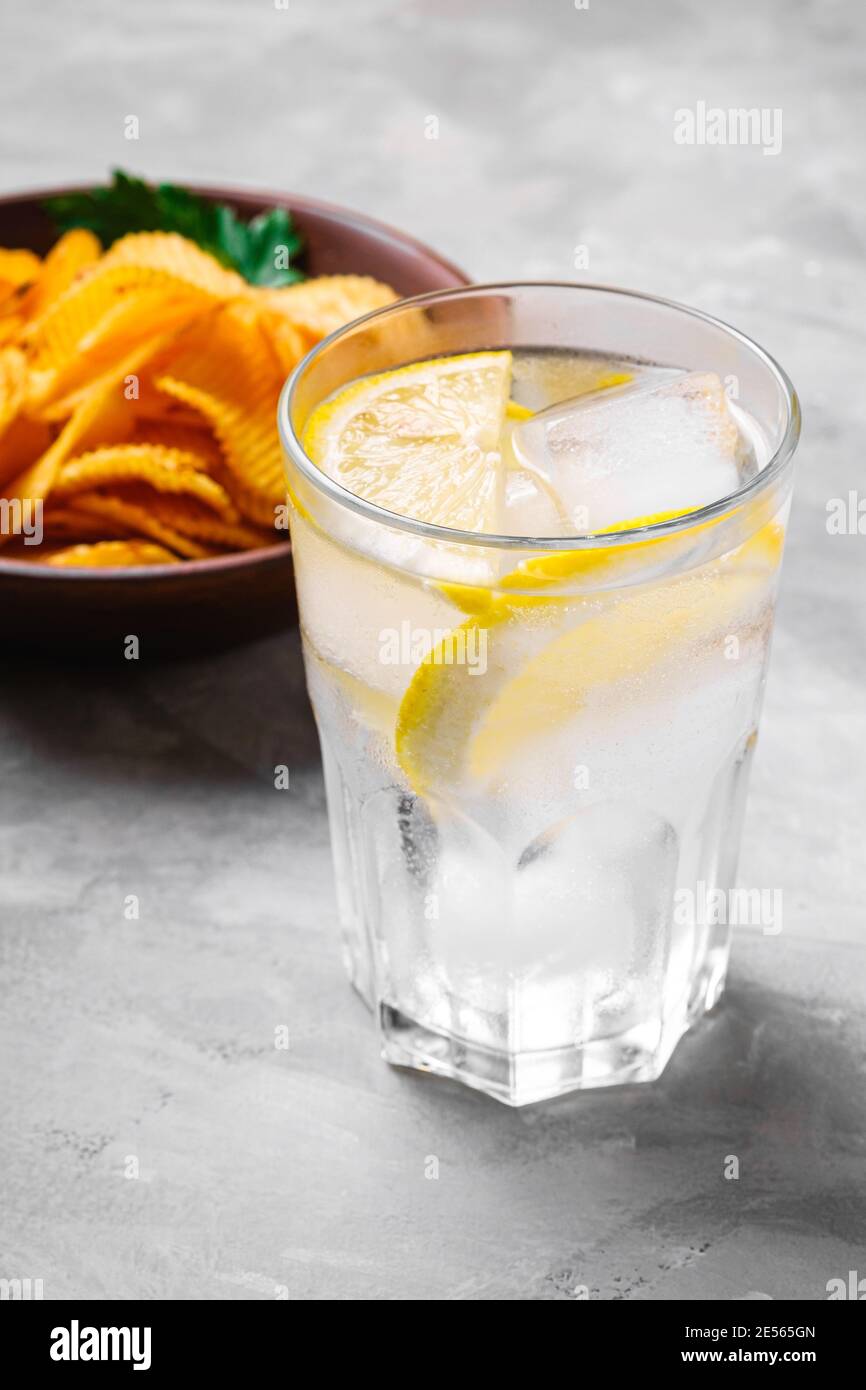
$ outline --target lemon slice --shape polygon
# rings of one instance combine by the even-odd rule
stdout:
[[[682,657],[699,644],[748,620],[763,598],[782,551],[783,529],[772,521],[734,551],[707,566],[660,585],[601,597],[518,597],[500,593],[481,611],[448,634],[417,670],[403,698],[397,718],[396,753],[412,789],[423,794],[446,785],[455,791],[468,780],[483,785],[502,773],[515,750],[575,717],[593,692],[645,674],[671,656]],[[486,670],[479,674],[477,658],[485,633]],[[467,650],[476,657],[473,665],[466,661]]]
[[[645,566],[654,548],[663,546],[666,559],[671,560],[690,546],[703,526],[695,526],[681,536],[661,537],[603,547],[546,552],[529,558],[498,580],[496,589],[453,582],[439,584],[440,591],[465,613],[471,615],[488,613],[502,594],[507,595],[511,607],[530,606],[548,601],[557,587],[573,579],[593,578],[597,584],[610,583],[615,577],[622,581],[629,571]],[[627,520],[604,529],[595,534],[602,535],[654,525],[688,514],[694,508],[684,508]]]
[[[500,436],[507,406],[512,364],[511,352],[493,351],[434,359],[358,380],[319,406],[312,414],[304,431],[303,446],[314,463],[352,492],[392,512],[427,522],[476,532],[495,530],[501,498]]]

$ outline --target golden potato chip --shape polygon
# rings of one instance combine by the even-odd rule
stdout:
[[[205,558],[213,554],[213,550],[182,534],[156,517],[148,504],[112,493],[94,491],[75,495],[76,509],[83,513],[120,523],[137,535],[149,537],[180,555],[190,559]]]
[[[39,257],[28,249],[0,249],[0,283],[15,287],[32,282],[38,276],[42,263]]]
[[[34,368],[43,369],[62,364],[75,353],[78,343],[117,303],[136,290],[166,288],[170,283],[160,274],[153,272],[138,272],[122,265],[109,272],[104,269],[104,259],[88,269],[58,297],[46,305],[43,312],[28,324],[24,335]]]
[[[174,233],[146,232],[123,237],[104,253],[91,232],[78,228],[61,237],[43,261],[29,251],[0,251],[0,498],[43,501],[44,545],[24,548],[20,537],[0,537],[8,556],[65,567],[157,563],[271,545],[287,537],[275,528],[275,514],[287,496],[275,415],[282,382],[313,343],[346,322],[397,298],[389,288],[365,276],[330,276],[281,290],[253,287],[192,242]]]
[[[296,345],[292,333],[301,335],[303,353],[310,350],[324,337],[360,317],[398,301],[399,296],[388,286],[368,277],[347,275],[323,277],[281,289],[261,291],[260,317],[288,376],[300,359],[292,360]],[[425,311],[417,309],[382,323],[374,322],[351,336],[340,356],[344,368],[349,353],[357,360],[357,374],[361,375],[372,369],[383,370],[401,361],[406,362],[436,353],[437,343]],[[277,326],[281,320],[285,326],[282,330]],[[342,384],[343,377],[333,385]]]
[[[181,308],[189,302],[190,314],[208,303],[200,291],[167,282],[156,272],[136,272],[140,278],[138,284],[128,280],[129,268],[121,266],[109,274],[103,273],[99,262],[93,270],[84,272],[82,278],[76,282],[37,319],[28,324],[24,331],[23,338],[34,374],[58,373],[75,361],[82,350],[82,345],[110,313],[116,326],[118,318],[126,332],[126,347],[131,340],[141,342],[141,337],[129,333],[129,319],[124,312],[128,296],[148,290],[165,295],[167,304],[180,302]],[[118,311],[118,305],[124,305],[123,311]]]
[[[86,329],[75,343],[73,352],[55,357],[47,364],[31,343],[31,364],[28,395],[28,410],[57,418],[60,412],[70,413],[81,391],[106,372],[111,372],[117,361],[149,338],[178,329],[201,311],[201,300],[188,294],[179,295],[168,286],[130,291],[107,308],[90,328]]]
[[[286,379],[310,347],[309,335],[280,312],[263,307],[258,310],[260,322],[278,363],[281,375]]]
[[[0,280],[0,318],[22,313],[21,308],[24,299],[29,292],[27,284],[15,286],[9,282]]]
[[[187,294],[179,295],[170,287],[158,286],[131,291],[116,302],[82,337],[78,346],[81,353],[89,354],[100,348],[104,354],[108,349],[117,350],[118,346],[161,333],[184,322],[197,313],[201,313],[201,301]]]
[[[104,541],[91,544],[80,544],[57,550],[46,559],[45,563],[56,567],[117,568],[179,563],[178,557],[161,545],[150,541],[133,539]]]
[[[110,373],[92,385],[82,397],[69,419],[45,452],[34,462],[4,486],[3,493],[7,498],[33,499],[44,498],[53,485],[61,466],[77,447],[84,453],[97,444],[117,443],[129,437],[135,423],[135,418],[124,395],[124,381],[165,344],[163,339],[154,339],[134,351]]]
[[[12,313],[5,316],[0,316],[0,344],[15,344],[21,336],[26,320],[20,315]]]
[[[89,229],[77,228],[64,233],[50,250],[41,265],[37,277],[28,290],[22,302],[22,311],[26,317],[35,317],[67,290],[84,269],[98,261],[102,253],[102,247],[97,237]]]
[[[161,393],[147,377],[151,368],[146,358],[159,356],[160,346],[154,341],[151,351],[142,354],[140,369],[134,370],[124,378],[124,395],[131,418],[137,422],[150,421],[162,422],[171,426],[190,426],[209,429],[208,423],[198,411]],[[78,386],[68,394],[39,405],[31,405],[29,396],[24,408],[32,415],[51,424],[63,423],[96,388],[109,385],[118,378],[116,370],[112,367],[97,377]]]
[[[63,539],[79,541],[92,541],[127,538],[134,533],[129,526],[78,510],[75,506],[75,498],[70,499],[69,504],[55,502],[49,497],[45,504],[43,512],[43,535],[47,540]]]
[[[177,499],[157,498],[150,502],[149,508],[156,517],[173,527],[182,534],[206,543],[242,550],[261,548],[275,543],[276,538],[273,532],[215,518],[209,510],[190,498]]]
[[[281,315],[307,335],[309,347],[332,332],[364,314],[396,301],[398,297],[390,287],[370,277],[353,275],[322,276],[291,286],[262,292],[262,307]]]
[[[169,430],[191,428],[207,431],[213,437],[209,421],[195,408],[170,396],[159,390],[153,378],[155,363],[140,374],[137,398],[134,403],[134,410],[141,429],[150,424],[163,425]],[[47,415],[53,413],[53,406],[42,414]]]
[[[248,295],[251,291],[240,276],[221,267],[217,261],[196,245],[175,234],[143,233],[123,237],[97,262],[81,271],[75,280],[24,331],[35,372],[58,370],[68,364],[98,327],[104,317],[135,291],[150,291],[154,297],[161,293],[175,305],[189,304],[191,311],[227,298]],[[153,325],[162,332],[165,325]]]
[[[194,466],[203,468],[216,478],[223,463],[222,451],[210,428],[199,414],[195,411],[195,423],[185,422],[183,418],[137,418],[134,435],[130,442],[155,444],[168,448],[177,448],[193,456],[197,462]],[[172,405],[177,403],[158,392],[162,401]]]
[[[251,287],[239,274],[222,266],[216,259],[193,242],[177,233],[145,232],[130,234],[115,242],[102,258],[101,264],[107,273],[118,267],[124,267],[155,272],[197,289],[215,298],[226,298],[249,295]]]
[[[243,513],[260,524],[268,524],[282,498],[282,462],[280,453],[270,436],[273,409],[245,411],[242,405],[231,404],[167,375],[160,380],[161,388],[194,405],[210,418],[225,455],[228,468],[235,472],[241,485],[237,490],[228,489]]]
[[[243,517],[257,526],[266,530],[274,530],[277,508],[286,502],[285,496],[281,495],[276,499],[248,486],[235,474],[226,469],[217,475],[222,484]]]
[[[7,346],[0,349],[0,435],[2,435],[18,414],[24,399],[27,381],[27,364],[25,354],[16,346]]]
[[[276,402],[282,382],[281,371],[259,323],[255,310],[246,305],[231,305],[211,317],[204,331],[197,326],[179,335],[165,372],[155,380],[159,389],[197,409],[209,421],[225,455],[227,469],[242,482],[245,494],[254,497],[258,520],[268,514],[273,521],[273,508],[286,496],[281,451],[275,423]],[[241,510],[250,516],[245,500],[240,502]]]
[[[6,483],[36,462],[45,453],[52,441],[51,430],[45,423],[33,420],[25,415],[19,415],[7,428],[0,442],[0,496]]]
[[[94,450],[70,459],[62,466],[53,485],[52,496],[60,498],[102,487],[143,481],[159,492],[180,493],[198,498],[227,522],[239,521],[238,512],[225,490],[203,471],[204,460],[190,453],[145,443],[126,443]]]

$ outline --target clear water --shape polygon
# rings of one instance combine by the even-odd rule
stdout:
[[[425,745],[425,786],[413,786],[397,756],[395,735],[402,702],[425,649],[465,621],[438,578],[446,561],[472,584],[503,573],[503,557],[477,549],[443,558],[436,546],[390,532],[373,556],[295,515],[292,530],[308,682],[322,743],[346,960],[355,985],[379,1016],[385,1053],[391,1060],[453,1075],[515,1105],[579,1087],[655,1077],[687,1026],[718,999],[727,965],[728,929],[698,919],[699,890],[732,887],[746,783],[764,681],[783,516],[724,524],[685,544],[623,557],[615,566],[567,577],[487,632],[486,671],[454,671],[446,709]],[[633,517],[693,506],[734,489],[766,462],[766,444],[756,424],[731,401],[719,426],[718,402],[706,384],[683,396],[669,370],[561,353],[526,353],[515,362],[513,397],[542,416],[512,425],[513,467],[504,503],[513,535],[581,534]],[[599,397],[586,396],[605,375],[628,372],[634,380]],[[383,633],[403,634],[398,660],[384,659]]]

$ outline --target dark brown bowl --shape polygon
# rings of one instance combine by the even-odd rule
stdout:
[[[59,646],[122,651],[124,638],[132,633],[140,638],[142,654],[158,650],[188,653],[207,647],[230,645],[289,626],[296,618],[291,552],[288,541],[266,549],[171,565],[124,570],[62,570],[0,558],[0,637],[53,651]],[[466,275],[434,251],[405,234],[364,215],[306,197],[196,186],[198,194],[228,204],[249,218],[270,206],[287,206],[305,240],[304,268],[309,275],[350,273],[370,275],[389,284],[403,296],[468,284]],[[41,206],[47,198],[69,193],[73,188],[53,188],[25,195],[0,198],[0,246],[28,247],[44,255],[57,235]]]

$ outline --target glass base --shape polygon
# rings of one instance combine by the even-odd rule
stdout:
[[[646,813],[636,828],[621,803],[598,804],[580,834],[591,843],[591,855],[579,837],[571,847],[567,874],[540,854],[510,870],[489,834],[476,827],[458,853],[420,801],[390,786],[361,799],[322,738],[346,966],[352,982],[378,1021],[383,1057],[390,1063],[459,1081],[511,1106],[521,1106],[575,1091],[647,1082],[659,1077],[683,1034],[719,999],[729,953],[729,927],[705,921],[697,900],[677,901],[678,886],[694,883],[725,892],[734,881],[737,837],[728,833],[738,819],[748,753],[724,764],[702,811],[677,833],[665,819]],[[629,842],[606,860],[607,830]],[[528,886],[518,878],[535,864],[539,877]],[[507,882],[500,895],[497,874]]]
[[[660,1039],[658,1027],[633,1029],[618,1036],[577,1046],[515,1054],[489,1049],[424,1026],[384,1003],[380,1009],[380,1025],[383,1041],[383,1058],[392,1064],[454,1079],[515,1108],[579,1090],[653,1081],[659,1077],[681,1037],[692,1024],[685,1014],[676,1029],[667,1029]]]
[[[392,1065],[450,1078],[484,1093],[509,1106],[519,1107],[578,1091],[654,1081],[660,1077],[681,1039],[718,1003],[725,989],[730,943],[726,934],[712,946],[682,1008],[670,1011],[663,1024],[654,1019],[615,1035],[574,1046],[514,1053],[487,1047],[418,1022],[391,1004],[380,1002],[378,1013],[383,1058]]]

